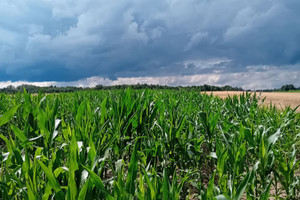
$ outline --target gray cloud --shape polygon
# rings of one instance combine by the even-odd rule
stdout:
[[[49,85],[61,86],[94,87],[99,84],[104,85],[142,84],[168,85],[171,86],[186,86],[207,84],[220,86],[229,85],[237,87],[241,87],[244,89],[269,89],[278,88],[287,83],[293,84],[297,87],[300,87],[299,81],[300,73],[299,69],[300,65],[299,65],[293,69],[295,70],[286,71],[285,69],[272,66],[248,66],[246,72],[225,73],[221,73],[219,70],[212,73],[192,75],[155,76],[155,77],[148,76],[138,77],[120,77],[113,80],[106,78],[95,76],[74,81],[66,82],[67,81],[58,82],[54,81],[40,82],[31,82],[23,81],[11,82],[13,81],[0,82],[0,88],[6,87],[10,85],[17,86],[24,84],[30,84],[38,86],[51,86]]]
[[[16,0],[5,0],[0,2],[0,80],[53,81],[71,81],[82,80],[89,77],[99,76],[106,80],[116,81],[126,77],[175,77],[200,75],[223,74],[225,78],[232,74],[271,72],[260,66],[272,66],[280,70],[281,74],[299,72],[300,52],[300,15],[298,11],[300,4],[299,0],[274,0],[258,1],[222,0],[218,1],[194,0],[179,1],[175,0],[156,0],[152,1],[122,0],[117,2],[105,0],[64,0],[30,0],[26,1]],[[233,76],[239,83],[243,86],[243,79]],[[269,77],[276,77],[273,73]],[[295,83],[300,84],[296,79]]]

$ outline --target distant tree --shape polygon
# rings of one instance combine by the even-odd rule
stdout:
[[[96,85],[95,88],[96,90],[100,90],[104,89],[104,86],[102,85]]]
[[[285,91],[296,90],[295,86],[292,84],[286,84],[288,85],[283,85],[281,88],[282,91]]]

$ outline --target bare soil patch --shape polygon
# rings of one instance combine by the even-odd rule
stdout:
[[[287,106],[290,106],[291,108],[295,108],[299,105],[300,105],[300,93],[279,92],[278,92],[256,92],[257,95],[261,95],[261,98],[262,100],[265,96],[266,98],[263,104],[264,105],[270,105],[270,102],[271,104],[277,106],[275,107],[279,109],[283,109]],[[244,93],[240,91],[216,91],[214,92],[205,92],[208,94],[212,93],[213,95],[218,96],[221,98],[225,98],[229,96],[238,95]],[[300,112],[300,107],[297,110],[297,112]]]

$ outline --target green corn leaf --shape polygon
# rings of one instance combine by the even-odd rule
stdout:
[[[279,137],[281,133],[281,130],[279,129],[275,132],[277,133],[275,133],[268,138],[268,146],[271,145],[275,144]]]
[[[90,181],[88,178],[82,187],[80,191],[78,196],[78,200],[85,200],[86,198],[86,194],[88,190],[90,182]],[[71,190],[70,192],[72,192]]]
[[[7,148],[9,152],[13,152],[13,147],[14,149],[13,145],[10,140],[7,139],[4,135],[0,134],[0,138],[4,141],[5,141]]]
[[[180,119],[179,126],[177,129],[176,134],[175,134],[177,138],[179,138],[181,134],[180,134],[182,130],[184,127],[184,126],[186,119],[185,115],[182,115],[184,116]]]
[[[139,186],[137,196],[139,200],[144,200],[146,195],[146,189],[144,183],[144,177],[140,172],[139,182]]]
[[[169,184],[167,172],[167,169],[164,169],[163,175],[164,173],[163,186],[163,198],[161,199],[165,200],[168,200],[169,198]]]
[[[52,193],[51,187],[49,182],[48,182],[45,189],[44,193],[42,197],[42,200],[48,200],[51,198],[49,198]]]
[[[78,108],[76,118],[76,123],[79,125],[81,125],[82,120],[86,109],[87,101],[83,101]]]
[[[96,173],[84,166],[83,167],[89,172],[90,178],[91,183],[92,183],[103,192],[106,194],[109,199],[114,199],[110,194],[108,190],[105,187],[101,179]]]
[[[135,191],[135,181],[137,177],[138,163],[138,157],[137,150],[138,142],[137,142],[134,147],[130,162],[128,169],[128,174],[125,187],[126,187],[126,191],[131,194],[134,195]]]
[[[0,117],[0,127],[5,124],[9,122],[14,116],[21,104],[17,105],[12,108],[5,113],[4,112],[3,116]]]
[[[63,172],[65,171],[69,171],[68,168],[64,167],[59,167],[55,169],[54,172],[54,176],[57,177]]]
[[[269,194],[272,182],[270,182],[267,187],[263,192],[261,195],[260,200],[268,200],[270,196]]]
[[[107,97],[102,101],[101,106],[101,124],[104,124],[107,117],[107,111],[106,107],[107,101]]]
[[[73,172],[69,172],[68,187],[68,195],[70,200],[76,200],[77,198],[77,191],[78,193],[75,179],[75,173]]]
[[[70,153],[69,160],[69,168],[71,172],[73,172],[77,170],[79,168],[77,159],[78,153],[78,147],[76,138],[75,133],[71,131],[70,127],[68,127],[68,129],[71,135]]]
[[[207,189],[207,199],[209,200],[213,200],[214,198],[214,180],[216,172],[215,171],[209,181]]]
[[[33,192],[28,180],[27,179],[26,183],[28,198],[30,200],[36,200],[37,199]],[[29,179],[31,178],[29,177],[28,177]]]
[[[240,184],[237,189],[235,195],[233,199],[236,200],[240,200],[247,186],[248,182],[251,182],[251,180],[249,179],[254,178],[252,175],[254,172],[252,171],[250,172],[249,172]]]
[[[28,139],[22,131],[18,128],[12,124],[11,127],[11,128],[16,136],[24,143],[25,143]]]
[[[50,169],[40,161],[38,160],[39,165],[40,165],[44,172],[49,182],[49,184],[54,190],[57,194],[60,194],[61,191],[61,188],[58,182]],[[59,197],[61,197],[63,196],[59,195]],[[64,199],[64,198],[65,197],[61,198]]]
[[[149,178],[149,177],[146,171],[144,170],[146,169],[142,169],[143,171],[146,182],[150,190],[151,198],[151,199],[155,199],[156,197],[156,193],[153,185]]]

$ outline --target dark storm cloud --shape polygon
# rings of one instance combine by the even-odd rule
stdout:
[[[45,81],[73,81],[93,76],[97,76],[116,80],[120,77],[167,76],[179,76],[220,73],[242,73],[255,70],[262,70],[260,66],[271,66],[282,71],[288,71],[299,72],[300,52],[300,0],[268,0],[264,1],[224,0],[214,1],[200,0],[159,0],[149,1],[127,0],[114,1],[102,0],[42,0],[30,0],[26,1],[16,0],[5,0],[0,2],[0,77],[2,81],[10,80]]]

